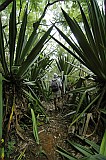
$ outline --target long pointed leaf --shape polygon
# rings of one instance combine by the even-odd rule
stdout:
[[[16,25],[16,0],[14,0],[13,3],[12,11],[10,15],[9,28],[9,45],[10,59],[10,72],[13,64],[14,58],[15,45],[16,37],[17,30]]]
[[[3,116],[3,110],[2,97],[2,75],[0,72],[0,159],[4,158],[4,156],[2,156],[2,153],[5,153],[3,152],[2,143],[2,133],[3,127],[2,129]]]
[[[97,56],[101,58],[100,59],[103,63],[101,64],[104,64],[106,60],[106,57],[104,53],[103,54],[99,54],[105,51],[104,50],[102,46],[106,46],[105,41],[106,37],[105,39],[105,34],[106,34],[104,29],[105,27],[104,20],[103,20],[104,18],[102,13],[101,15],[101,12],[99,8],[98,4],[96,0],[90,0],[91,4],[89,7],[89,15],[92,29],[95,41],[96,47],[98,50],[97,54],[100,56]],[[104,69],[104,66],[103,67]]]
[[[95,42],[91,31],[90,28],[90,27],[87,20],[82,8],[80,4],[81,3],[78,3],[80,8],[81,13],[83,20],[84,26],[88,40],[92,49],[95,50],[96,50],[97,53],[96,45],[95,47]]]
[[[20,30],[17,44],[16,53],[15,65],[19,65],[20,64],[20,60],[21,56],[20,58],[21,54],[24,41],[25,34],[27,22],[27,10],[28,6],[26,6],[25,12],[23,17],[22,24]]]
[[[3,29],[1,19],[1,15],[0,18],[0,53],[2,66],[5,74],[6,75],[9,73],[6,61],[5,54],[4,46],[3,33]]]
[[[85,138],[81,136],[78,135],[76,136],[82,140],[84,140],[84,142],[86,142],[89,146],[90,144],[90,148],[91,147],[98,153],[99,153],[100,147],[100,146],[96,144],[96,143]]]
[[[100,154],[106,156],[106,129],[102,140],[102,142],[100,148]]]
[[[2,129],[3,116],[3,111],[2,98],[2,74],[0,72],[0,142],[1,144],[2,135],[2,131],[3,127]]]
[[[78,117],[69,125],[72,126],[77,120],[78,122],[78,118],[79,120],[82,116],[89,108],[100,96],[100,94],[88,105]]]
[[[95,55],[95,54],[89,44],[83,32],[76,21],[75,20],[73,21],[63,9],[62,11],[67,22],[69,26],[77,40],[83,52],[79,55],[84,59],[84,62],[86,58],[86,63],[90,65],[87,66],[91,66],[91,68],[92,70],[94,66],[96,67],[100,66],[101,67],[100,62]],[[92,62],[91,60],[89,64],[89,55],[92,54]],[[102,68],[97,68],[100,70]],[[86,56],[85,58],[85,54],[86,52]],[[94,69],[93,71],[95,71]]]
[[[35,94],[33,90],[29,87],[28,87],[31,93],[31,94],[24,90],[23,91],[29,99],[31,101],[37,102],[35,101],[37,101],[40,109],[43,114],[46,115],[46,114],[43,108],[44,108],[42,104],[38,98]]]
[[[62,148],[58,146],[57,145],[57,150],[56,151],[63,156],[70,160],[76,160],[76,158],[75,158],[68,152]]]
[[[90,156],[93,155],[93,152],[88,148],[79,144],[75,142],[71,141],[68,140],[69,143],[81,153],[86,156]]]
[[[39,144],[38,130],[37,127],[37,122],[34,112],[35,111],[31,108],[32,119],[33,125],[33,133],[36,140],[36,143]]]
[[[44,43],[49,35],[53,27],[53,26],[48,29],[48,30],[43,36],[32,50],[30,54],[29,54],[27,58],[23,63],[19,69],[19,73],[18,71],[17,76],[22,76],[20,77],[24,76],[24,75],[27,71],[29,67],[33,64],[34,64],[34,63],[38,57],[39,55],[39,53],[43,47]]]
[[[106,160],[106,157],[99,154],[95,155],[92,155],[92,156],[79,159],[80,160]]]
[[[60,42],[56,41],[57,42],[66,50],[70,53],[82,63],[89,69],[96,75],[97,75],[99,81],[100,80],[105,81],[106,79],[106,48],[106,17],[105,12],[106,14],[106,9],[105,4],[106,6],[106,0],[104,2],[104,9],[101,11],[97,2],[97,0],[86,0],[87,5],[88,9],[88,15],[89,17],[87,19],[80,4],[80,1],[78,1],[82,17],[84,26],[84,29],[81,29],[80,24],[74,19],[70,18],[66,12],[62,9],[62,11],[66,21],[68,24],[72,32],[77,40],[77,44],[75,40],[70,37],[70,38],[58,29],[57,29],[60,34],[63,38],[72,48],[76,53],[74,53],[71,49],[71,51],[65,46]],[[78,53],[79,57],[77,55]],[[84,30],[85,28],[85,32]]]
[[[83,64],[86,65],[80,57],[79,57],[68,48],[59,41],[52,36],[51,37],[60,45],[67,51],[77,59]]]
[[[36,32],[35,30],[34,30],[31,35],[23,50],[21,56],[20,61],[20,65],[22,63],[25,58],[26,54],[27,56],[29,52],[33,44],[33,43],[37,37]]]

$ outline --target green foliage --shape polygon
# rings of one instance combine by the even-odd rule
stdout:
[[[57,59],[56,62],[57,65],[60,72],[60,74],[63,70],[64,71],[64,75],[72,74],[74,70],[75,69],[73,65],[70,65],[75,63],[75,59],[70,60],[72,59],[70,57],[67,53],[67,55],[63,54],[59,54]],[[71,63],[68,62],[72,61],[71,62]]]
[[[100,149],[100,154],[106,156],[106,128],[105,131],[102,141]]]
[[[31,109],[32,118],[33,126],[33,133],[36,140],[36,143],[39,144],[38,129],[37,128],[37,121],[35,116],[34,111],[35,110]]]
[[[82,18],[80,14],[80,10],[78,5],[77,0],[75,2],[74,0],[71,7],[71,11],[69,7],[69,16],[75,18],[78,22],[82,22]],[[83,7],[84,11],[86,14],[87,16],[88,12],[87,14],[87,9],[86,0],[80,0],[80,2]]]
[[[61,155],[66,158],[70,160],[75,160],[77,159],[73,157],[71,153],[70,153],[58,146],[57,145],[57,150],[56,151]]]
[[[29,87],[30,92],[28,92],[24,90],[23,91],[26,95],[29,100],[29,103],[30,101],[32,105],[32,109],[34,109],[34,112],[38,113],[42,112],[45,116],[45,112],[43,106],[41,102],[32,89]]]
[[[22,23],[17,26],[17,22],[16,5],[16,1],[13,1],[13,3],[12,10],[10,14],[9,25],[9,32],[8,30],[9,35],[7,36],[6,37],[8,43],[5,43],[5,34],[4,36],[5,30],[2,24],[1,17],[0,20],[0,35],[1,39],[0,44],[0,50],[1,62],[4,73],[3,73],[5,78],[6,77],[9,81],[9,82],[13,84],[13,81],[16,85],[17,81],[19,85],[25,78],[31,79],[29,78],[28,77],[28,70],[30,73],[30,67],[32,67],[37,60],[44,45],[46,41],[46,40],[50,33],[52,29],[52,27],[48,29],[48,30],[43,36],[39,36],[42,37],[38,39],[38,35],[37,30],[39,26],[40,21],[37,26],[32,32],[28,40],[26,40],[27,28],[28,7],[28,4],[26,4],[24,11],[23,17],[22,19]],[[39,68],[44,67],[44,62],[46,68],[47,63],[50,63],[49,59],[45,58],[45,62],[44,60],[41,67],[41,64]],[[35,72],[35,77],[37,76]],[[37,67],[35,64],[35,68]]]
[[[50,82],[48,82],[46,77],[45,76],[45,80],[41,80],[41,84],[39,85],[39,89],[40,93],[44,100],[49,102],[51,99],[50,100],[51,96],[51,93],[52,95],[50,88]]]
[[[3,148],[2,143],[2,130],[3,128],[2,129],[3,116],[3,107],[2,100],[3,102],[2,97],[3,99],[2,94],[2,74],[0,72],[0,159],[2,156],[2,146]]]
[[[106,79],[106,75],[105,68],[106,68],[105,64],[106,58],[105,60],[106,48],[105,50],[106,46],[105,23],[105,16],[106,16],[103,10],[101,11],[98,5],[96,0],[90,0],[90,2],[87,1],[88,10],[89,18],[89,22],[87,19],[80,4],[81,3],[78,3],[80,8],[81,16],[82,14],[83,23],[85,31],[83,31],[77,21],[69,17],[67,13],[63,10],[62,11],[65,18],[72,32],[77,40],[77,42],[74,40],[69,39],[60,29],[56,27],[58,31],[63,38],[72,48],[75,52],[74,52],[65,46],[60,42],[56,40],[62,47],[70,53],[76,58],[84,65],[89,69],[97,76],[99,82],[100,80],[105,81]]]
[[[98,96],[94,98],[91,102],[91,104],[90,102],[88,106],[86,106],[86,107],[78,116],[77,118],[77,113],[76,113],[75,117],[76,117],[72,122],[70,125],[71,125],[71,126],[81,118],[84,114],[84,112],[85,114],[87,110],[93,105],[95,101],[97,101],[100,96],[99,94]],[[79,109],[85,95],[85,92],[82,96],[82,97],[77,108],[77,112],[78,112]]]
[[[4,24],[2,17],[0,17],[0,61],[2,65],[3,76],[5,80],[3,84],[4,90],[4,99],[5,99],[4,103],[8,103],[6,105],[6,109],[4,109],[4,120],[1,113],[2,105],[0,108],[0,116],[1,120],[0,122],[1,124],[3,119],[4,121],[3,125],[4,124],[7,126],[3,131],[7,133],[8,134],[3,134],[9,136],[8,133],[10,131],[11,127],[11,122],[14,121],[13,117],[15,113],[16,98],[20,101],[20,96],[23,104],[23,97],[24,93],[23,92],[23,87],[30,98],[33,94],[33,90],[32,93],[28,87],[28,86],[34,84],[35,86],[35,83],[30,82],[31,78],[31,70],[34,66],[35,64],[35,68],[39,66],[39,71],[35,73],[33,78],[35,78],[34,81],[38,75],[43,73],[43,66],[45,70],[47,68],[46,67],[50,65],[51,61],[47,57],[43,57],[45,60],[40,63],[40,61],[39,57],[44,46],[47,42],[48,37],[53,27],[53,26],[49,28],[46,32],[40,32],[38,35],[38,29],[40,24],[40,20],[37,24],[37,25],[32,32],[31,30],[30,36],[27,37],[28,15],[28,4],[25,3],[25,6],[24,11],[21,15],[20,21],[18,18],[16,0],[14,0],[11,4],[12,6],[9,19],[9,24],[7,21],[6,27],[3,26]],[[44,112],[41,106],[40,100],[37,97],[35,93],[34,96],[34,100],[30,100],[30,102],[34,109],[34,112],[33,111],[32,109],[31,114],[32,112],[33,128],[34,135],[36,138],[37,134],[36,129],[34,125],[35,125],[36,120],[34,117],[34,113],[36,109],[40,112]],[[2,138],[2,125],[0,130],[1,136],[0,138]],[[19,158],[23,156],[24,152],[24,151],[20,154]],[[8,91],[9,94],[9,96],[5,95]],[[18,124],[18,120],[15,116],[17,122]],[[37,139],[37,143],[39,143],[38,138]],[[10,147],[9,152],[12,151]],[[9,89],[6,93],[7,88]],[[0,86],[0,91],[1,89],[1,84]],[[34,106],[37,106],[35,109]],[[37,62],[39,62],[38,64],[37,66]],[[0,97],[2,97],[2,93],[1,95]],[[2,103],[1,99],[0,103]],[[17,127],[16,125],[14,128]],[[27,107],[26,110],[28,109]],[[36,126],[37,128],[37,123]]]
[[[37,41],[35,45],[33,48],[34,40],[35,42],[37,36],[36,35],[36,30],[34,30],[29,38],[29,40],[24,44],[26,28],[27,26],[27,6],[25,7],[25,11],[23,17],[22,24],[21,24],[19,33],[17,32],[16,15],[16,3],[17,2],[13,1],[13,5],[11,15],[10,13],[9,30],[9,52],[10,62],[7,62],[6,60],[6,56],[4,44],[5,44],[4,41],[2,22],[0,20],[0,29],[1,45],[0,43],[1,51],[1,60],[2,66],[4,70],[4,72],[6,76],[10,73],[14,75],[13,67],[17,67],[17,72],[14,74],[17,74],[17,77],[21,77],[24,76],[24,75],[31,65],[35,62],[37,58],[39,53],[43,47],[45,40],[46,42],[47,37],[49,34],[52,28],[50,28],[38,42]],[[8,63],[10,63],[10,66],[8,66]],[[17,36],[17,40],[16,38]]]
[[[2,139],[2,128],[3,114],[3,110],[2,97],[3,99],[2,94],[2,74],[0,72],[0,142]]]
[[[85,144],[80,144],[76,142],[67,140],[70,145],[79,152],[83,155],[83,158],[78,158],[81,160],[106,160],[106,155],[104,155],[104,151],[106,149],[106,145],[102,145],[104,144],[102,143],[101,146],[97,145],[96,143],[89,140],[85,138],[82,138],[81,136],[75,135]],[[58,149],[57,152],[61,154],[63,156],[70,160],[77,160],[77,158],[70,153],[58,146],[57,149]],[[106,137],[105,133],[102,140],[102,142],[103,142]],[[102,148],[102,150],[103,152],[101,152],[101,148]],[[102,153],[99,154],[99,151]]]
[[[78,60],[82,65],[86,67],[91,71],[93,75],[92,76],[93,80],[95,81],[97,85],[96,86],[98,90],[92,97],[93,97],[88,104],[84,102],[88,101],[87,94],[88,94],[86,89],[85,88],[85,92],[81,93],[79,89],[79,94],[74,93],[74,94],[72,99],[74,104],[76,99],[77,100],[78,100],[76,112],[76,114],[71,124],[72,125],[80,119],[83,115],[85,113],[96,103],[96,107],[97,109],[101,107],[102,108],[105,101],[106,87],[106,55],[106,31],[105,33],[106,25],[106,14],[104,9],[106,4],[105,0],[104,3],[103,9],[100,8],[96,0],[90,0],[86,2],[88,10],[88,14],[89,16],[87,17],[81,4],[80,1],[77,1],[80,11],[82,18],[83,23],[78,23],[75,18],[70,17],[62,8],[63,17],[64,15],[65,20],[69,26],[71,35],[68,35],[64,32],[59,29],[59,27],[55,27],[63,39],[66,43],[65,46],[62,40],[61,42],[54,37],[51,37],[68,52]],[[81,85],[77,88],[83,87],[82,86],[81,78],[78,85]],[[84,103],[85,103],[84,107],[83,106]]]
[[[9,158],[12,153],[14,152],[14,148],[16,143],[13,139],[12,141],[8,141],[8,144],[6,152],[7,157]]]
[[[32,65],[31,74],[31,80],[34,81],[32,80],[38,81],[36,80],[41,80],[41,78],[43,78],[46,73],[47,71],[48,73],[49,67],[50,67],[53,60],[49,58],[51,57],[48,55],[47,56],[42,54],[41,53],[36,62],[37,63],[34,63],[33,67]]]

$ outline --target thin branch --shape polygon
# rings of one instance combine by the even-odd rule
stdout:
[[[5,2],[0,5],[0,12],[6,8],[12,1],[13,3],[13,0],[6,0]]]
[[[44,10],[41,16],[37,22],[33,23],[33,27],[35,28],[38,27],[38,26],[45,15],[48,7],[58,2],[63,1],[65,0],[57,0],[51,3],[50,4],[49,0],[48,1],[48,2],[44,9]]]
[[[43,13],[40,18],[41,19],[45,16],[47,8],[52,5],[58,2],[63,1],[65,0],[57,0],[51,3],[48,1],[48,2],[44,9]]]
[[[49,6],[61,1],[65,1],[63,0],[57,0],[51,3],[49,3],[48,2]]]

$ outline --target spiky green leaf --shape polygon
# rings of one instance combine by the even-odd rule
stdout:
[[[48,29],[48,30],[43,36],[32,50],[28,56],[27,57],[27,58],[23,63],[19,69],[19,73],[18,71],[17,76],[22,76],[20,77],[24,76],[24,75],[27,71],[29,67],[33,64],[34,64],[34,63],[37,59],[42,48],[43,48],[44,44],[44,43],[49,35],[53,27],[53,26]]]
[[[20,63],[20,61],[22,49],[24,42],[25,33],[27,24],[27,10],[28,6],[26,6],[23,18],[22,23],[20,30],[17,44],[16,53],[15,65],[19,65]]]
[[[102,142],[100,148],[100,154],[106,156],[106,129],[102,140]]]
[[[10,15],[9,26],[9,45],[10,59],[10,69],[11,71],[12,67],[14,60],[14,54],[15,48],[16,36],[17,32],[16,21],[16,0],[13,1],[12,11]]]
[[[5,53],[4,46],[3,32],[2,22],[1,19],[1,15],[0,18],[0,54],[1,62],[5,75],[7,75],[9,73],[6,61]]]

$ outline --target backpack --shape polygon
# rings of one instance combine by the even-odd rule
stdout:
[[[58,83],[56,79],[54,79],[53,81],[52,79],[51,86],[52,92],[57,92],[59,89]]]

